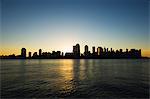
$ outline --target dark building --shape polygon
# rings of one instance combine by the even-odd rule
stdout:
[[[138,57],[142,57],[141,54],[141,49],[139,49],[138,53]]]
[[[95,53],[95,47],[93,45],[92,50],[93,56]]]
[[[76,44],[77,51],[77,55],[80,56],[80,45],[78,44]]]
[[[126,53],[128,53],[128,49],[126,49]]]
[[[50,52],[42,52],[42,57],[45,58],[50,58],[51,54]]]
[[[98,46],[97,51],[95,51],[95,47],[93,45],[92,49],[92,53],[90,53],[88,46],[89,45],[85,45],[84,49],[84,53],[80,53],[80,46],[79,44],[75,44],[77,45],[73,46],[73,52],[65,53],[65,56],[63,52],[61,54],[61,51],[52,51],[52,53],[48,52],[42,52],[41,48],[40,50],[39,48],[39,52],[34,52],[32,56],[30,51],[27,58],[32,59],[30,58],[37,59],[59,59],[64,58],[62,59],[66,58],[77,59],[83,58],[88,59],[94,58],[92,59],[99,59],[106,58],[104,59],[117,58],[129,58],[127,59],[134,58],[142,58],[141,53],[141,49],[129,49],[131,50],[126,49],[126,51],[124,51],[121,49],[118,50],[118,48],[115,52],[111,47],[109,51],[109,49],[104,47],[105,48],[99,47]],[[26,50],[27,49],[23,48],[21,50],[21,55],[14,56],[16,55],[12,54],[14,55],[6,55],[4,56],[5,55],[0,56],[0,58],[5,59],[12,59],[10,58],[17,59],[26,59]]]
[[[74,53],[68,52],[66,54],[65,52],[65,57],[68,58],[72,58],[74,55]]]
[[[47,52],[43,52],[42,55],[42,56],[46,57],[47,56]]]
[[[37,56],[37,52],[34,52],[33,54],[33,58],[37,58],[38,54]]]
[[[113,52],[112,47],[110,52]]]
[[[103,51],[103,48],[102,47],[98,47],[97,50],[97,55],[100,55],[98,56],[102,55]]]
[[[85,58],[87,58],[91,57],[91,54],[89,50],[87,45],[86,44],[84,48],[85,48],[84,54]]]
[[[47,52],[47,57],[50,58],[51,57],[51,53],[49,52]]]
[[[27,49],[23,48],[21,50],[21,56],[22,58],[26,58],[26,50]]]
[[[61,51],[57,51],[56,53],[58,58],[59,57],[61,56]]]
[[[54,58],[59,58],[61,55],[61,51],[52,51],[51,57]]]
[[[100,55],[100,47],[98,47],[97,50],[97,55]]]
[[[80,56],[80,45],[78,44],[75,45],[77,46],[73,46],[73,53],[75,57],[75,58],[79,58]]]
[[[76,49],[77,50],[75,45],[74,47],[73,45],[73,53],[76,53]]]
[[[109,51],[107,47],[106,52],[108,52]]]
[[[64,55],[63,51],[61,56],[63,57]]]
[[[104,46],[104,52],[106,52],[106,48]]]
[[[130,55],[128,55],[132,58],[140,58],[141,56],[141,49],[137,50],[135,49],[131,49],[129,52]]]
[[[31,56],[31,52],[29,52],[29,58],[33,57]]]
[[[39,56],[43,55],[42,54],[42,50],[40,48],[39,50]]]
[[[85,49],[84,54],[86,56],[88,56],[88,51],[89,53],[88,48],[88,47],[89,46],[85,45]]]
[[[120,49],[120,53],[124,52],[122,51],[124,50]]]

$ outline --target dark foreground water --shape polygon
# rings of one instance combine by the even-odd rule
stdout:
[[[149,70],[149,59],[85,59],[78,60],[76,59],[42,59],[38,60],[34,59],[32,60],[1,60],[0,65],[1,63],[1,97],[4,98],[50,98],[59,97],[80,98],[149,98]]]

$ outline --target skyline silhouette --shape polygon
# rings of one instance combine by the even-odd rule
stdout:
[[[107,59],[118,59],[125,58],[129,59],[134,58],[144,58],[141,55],[141,49],[126,49],[126,51],[123,51],[123,49],[119,49],[115,50],[112,48],[108,49],[110,48],[103,47],[105,48],[99,47],[96,48],[95,46],[92,47],[92,51],[90,51],[88,45],[85,45],[84,48],[84,53],[81,53],[80,50],[80,46],[81,45],[77,44],[73,46],[72,51],[73,52],[66,52],[66,53],[59,51],[55,51],[55,50],[51,52],[42,52],[42,48],[41,50],[40,48],[38,52],[31,52],[29,51],[27,56],[27,52],[26,48],[22,48],[21,50],[21,54],[16,56],[15,54],[9,55],[8,56],[4,55],[0,56],[1,59],[104,59],[102,58]]]

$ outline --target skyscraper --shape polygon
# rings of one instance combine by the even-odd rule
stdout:
[[[22,58],[26,58],[26,50],[27,49],[23,48],[21,50],[21,56]]]
[[[85,45],[85,50],[86,54],[88,51],[88,47],[89,46]]]
[[[29,58],[31,58],[31,52],[29,52]]]
[[[118,50],[120,51],[121,54],[123,50],[122,49]]]
[[[40,48],[39,50],[39,56],[43,55],[42,54],[42,50]]]
[[[111,47],[111,51],[109,52],[112,52],[113,51]]]
[[[77,55],[80,56],[80,45],[78,44],[76,44],[77,51]]]
[[[95,47],[93,45],[92,50],[93,56],[95,53]]]
[[[89,46],[85,45],[85,50],[84,55],[87,56],[88,54],[88,47]]]
[[[73,46],[73,53],[75,57],[79,58],[80,56],[80,45],[79,44],[75,44],[77,45]]]
[[[101,55],[103,52],[103,48],[102,47],[98,47],[97,50],[97,55]]]
[[[139,57],[141,57],[141,49],[139,49]]]
[[[100,55],[100,47],[98,47],[97,50],[97,55]]]
[[[74,54],[78,51],[75,50],[77,50],[75,45],[74,47],[73,45],[73,52]]]
[[[105,46],[104,49],[105,54],[107,52]]]

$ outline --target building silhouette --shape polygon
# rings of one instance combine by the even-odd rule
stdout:
[[[23,48],[21,50],[21,56],[22,58],[26,58],[26,50],[27,49]]]
[[[99,56],[103,56],[103,48],[102,47],[98,47],[97,50],[97,55]]]
[[[34,52],[32,58],[37,58],[38,57],[37,52]]]
[[[88,51],[89,53],[88,48],[88,47],[89,46],[85,45],[85,49],[84,54],[86,56],[88,56]]]
[[[92,49],[92,53],[94,56],[95,52],[95,46],[93,46]]]
[[[64,53],[60,51],[44,52],[42,52],[42,49],[39,49],[38,54],[37,52],[33,52],[33,56],[31,52],[29,52],[28,58],[26,55],[26,48],[22,48],[21,50],[21,54],[16,56],[15,55],[15,54],[10,55],[6,56],[2,55],[3,56],[0,56],[1,59],[23,59],[27,58],[32,59],[61,59],[65,58],[74,59],[81,59],[79,58],[88,59],[101,59],[118,58],[116,59],[125,58],[129,59],[134,58],[142,58],[141,53],[141,49],[126,49],[124,52],[123,49],[118,49],[114,50],[113,48],[109,48],[111,49],[104,47],[105,48],[99,47],[97,47],[97,51],[94,49],[96,49],[94,45],[92,48],[92,53],[90,53],[88,45],[85,45],[84,48],[84,53],[81,53],[80,50],[80,45],[78,44],[76,44],[73,48],[72,52],[68,52]]]
[[[75,44],[77,45],[73,46],[73,50],[74,58],[80,58],[80,45],[79,44]]]
[[[66,52],[64,57],[67,58],[74,58],[74,53],[72,52]]]
[[[42,55],[42,51],[43,50],[39,49],[39,57],[43,56]]]
[[[29,52],[29,58],[33,57],[32,56],[31,54],[33,53]]]

